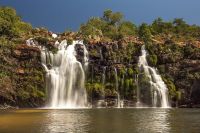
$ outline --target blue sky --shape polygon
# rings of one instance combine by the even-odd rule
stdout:
[[[86,22],[90,17],[95,16],[102,16],[103,11],[106,9],[111,9],[114,11],[119,11],[123,13],[126,19],[131,21],[137,24],[141,24],[142,22],[151,23],[156,17],[161,17],[165,20],[171,20],[175,18],[183,18],[190,24],[195,24],[200,25],[200,0],[0,0],[0,6],[9,6],[14,7],[23,19],[24,21],[29,22],[35,27],[39,27],[43,26],[55,32],[62,32],[68,29],[75,30],[79,28],[80,24]]]

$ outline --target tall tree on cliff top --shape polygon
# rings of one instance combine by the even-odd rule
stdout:
[[[108,9],[110,10],[105,10],[103,16],[103,20],[104,20],[112,25],[116,25],[120,23],[122,21],[123,17],[123,15],[119,12],[115,12],[115,13],[111,11],[113,10]]]
[[[119,33],[122,37],[125,36],[132,36],[136,34],[137,27],[135,27],[137,26],[132,23],[128,21],[126,21],[122,22],[119,26]]]
[[[145,43],[149,43],[147,42],[151,41],[151,35],[152,37],[151,31],[149,27],[146,23],[143,23],[139,28],[138,34],[139,34],[140,39],[144,41]]]
[[[103,38],[108,38],[112,40],[117,40],[127,36],[131,36],[136,34],[136,29],[137,29],[135,25],[129,21],[123,21],[123,15],[119,12],[113,12],[110,10],[105,10],[102,17],[101,18],[97,17],[94,17],[89,20],[88,20],[86,24],[81,25],[80,29],[80,33],[83,35],[88,36],[96,36],[94,35],[105,37]]]
[[[174,27],[173,28],[173,23],[171,21],[167,22],[163,21],[163,19],[159,17],[160,18],[155,19],[152,24],[151,26],[152,32],[152,34],[157,35],[155,34],[160,34],[164,33],[165,34],[169,34],[173,33]]]

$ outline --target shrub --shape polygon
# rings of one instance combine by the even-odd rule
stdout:
[[[122,22],[119,26],[119,34],[121,37],[132,36],[136,34],[136,26],[132,23],[128,21],[124,21],[126,22]]]
[[[128,73],[129,77],[132,77],[134,72],[132,68],[128,68]]]
[[[139,28],[138,34],[139,34],[140,39],[144,41],[146,43],[150,42],[151,40],[151,35],[152,37],[151,32],[149,26],[145,23],[143,23]]]
[[[148,58],[148,63],[153,66],[156,66],[158,59],[157,60],[157,55],[149,55]]]

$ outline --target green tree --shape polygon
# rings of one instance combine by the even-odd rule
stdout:
[[[28,32],[29,31],[32,29],[31,25],[27,23],[21,21],[21,18],[17,15],[15,10],[9,7],[0,7],[0,36],[6,36],[10,38],[16,37]]]
[[[157,34],[162,32],[163,19],[159,17],[160,18],[155,19],[153,22],[151,27],[152,27],[154,33]]]
[[[104,11],[103,20],[104,20],[112,25],[114,25],[118,24],[122,21],[123,17],[123,15],[119,12],[117,12],[113,13],[112,10],[109,9]]]
[[[134,72],[132,68],[128,68],[128,73],[129,77],[132,77]]]
[[[86,37],[86,40],[89,35],[93,36],[95,35],[103,37],[103,39],[111,41],[114,40],[118,40],[122,38],[127,36],[131,36],[135,35],[137,31],[137,27],[132,23],[128,21],[123,21],[123,15],[119,12],[112,12],[112,10],[105,10],[103,14],[103,17],[99,18],[98,17],[94,17],[88,20],[86,24],[83,24],[81,25],[79,33],[80,33]]]
[[[112,10],[108,9],[109,10],[105,10],[103,14],[103,19],[108,22],[109,22],[112,14]]]
[[[119,39],[118,29],[114,26],[112,25],[106,25],[106,26],[103,30],[103,32],[104,36],[109,38],[115,40]]]
[[[94,36],[95,35],[101,35],[102,33],[100,29],[98,29],[94,26],[88,24],[84,25],[85,24],[81,25],[80,30],[79,32],[83,35],[89,36],[90,35]]]
[[[174,31],[175,29],[175,33],[176,33],[179,34],[177,33],[181,34],[179,33],[185,34],[186,33],[188,28],[188,24],[181,18],[175,18],[173,22],[173,24],[175,27]]]
[[[173,23],[171,22],[164,22],[162,18],[158,17],[160,18],[155,19],[152,24],[151,26],[152,30],[152,33],[155,34],[165,33],[168,34],[172,32],[173,32]]]
[[[137,29],[135,25],[132,23],[128,21],[126,21],[122,22],[119,26],[119,34],[122,36],[129,36],[137,34],[136,33],[136,29]]]
[[[149,60],[150,65],[156,66],[157,62],[157,60],[158,60],[156,55],[154,53],[153,55],[149,55],[148,58],[148,62]]]
[[[103,35],[102,31],[105,27],[106,25],[105,21],[104,21],[101,19],[97,17],[92,17],[94,18],[89,19],[87,23],[86,24],[82,24],[80,28],[80,31],[79,32],[83,35],[89,36],[90,35],[95,36],[93,35],[101,36]]]
[[[151,31],[149,27],[146,23],[143,23],[139,28],[138,34],[139,34],[140,39],[144,41],[146,43],[150,41],[151,39],[151,35],[152,37]]]

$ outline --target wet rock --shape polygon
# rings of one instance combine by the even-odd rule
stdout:
[[[20,74],[24,74],[25,72],[23,68],[18,68],[16,71],[16,73]]]
[[[192,90],[190,99],[191,99],[193,104],[200,104],[200,96],[199,98],[200,94],[200,79],[193,82],[195,83],[192,85]]]
[[[21,53],[21,51],[19,50],[14,50],[14,52],[15,56],[20,57]]]
[[[4,105],[0,105],[0,111],[1,109],[5,110],[9,110],[18,109],[18,107],[13,107],[15,106],[7,105],[5,102]]]

